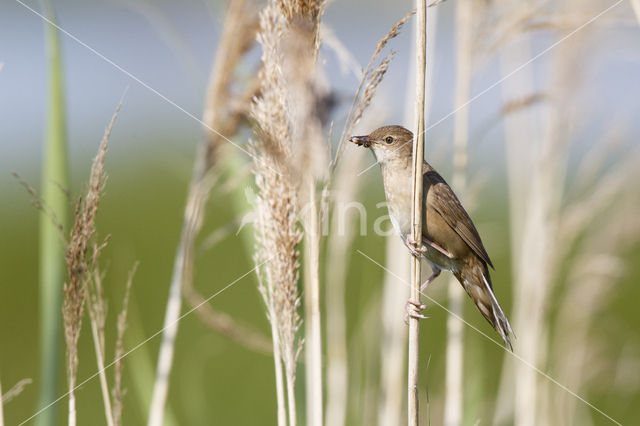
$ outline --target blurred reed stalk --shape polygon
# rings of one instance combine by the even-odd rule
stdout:
[[[350,341],[349,350],[350,366],[350,382],[354,384],[349,391],[349,415],[347,424],[366,425],[374,425],[378,400],[378,392],[379,356],[380,332],[378,328],[371,326],[379,321],[382,294],[378,293],[369,298],[359,309],[359,315],[355,321],[353,335]]]
[[[253,44],[254,6],[252,0],[231,0],[228,5],[221,36],[211,73],[203,118],[207,132],[206,137],[197,154],[186,203],[180,240],[176,253],[165,315],[162,339],[160,348],[148,422],[148,426],[162,426],[169,384],[169,379],[173,360],[175,341],[178,329],[177,321],[181,308],[181,289],[185,286],[190,286],[193,278],[193,254],[195,241],[202,226],[206,202],[217,179],[214,166],[218,163],[219,148],[223,141],[237,132],[238,127],[246,113],[246,108],[237,105],[234,101],[236,97],[231,95],[230,86],[237,66],[243,56]],[[231,322],[227,321],[221,328],[229,329]]]
[[[113,402],[112,409],[114,426],[122,426],[122,410],[123,410],[125,390],[122,385],[123,359],[125,355],[124,342],[124,338],[127,325],[127,320],[128,314],[130,293],[134,275],[137,270],[138,264],[137,261],[130,272],[126,283],[124,296],[120,313],[117,318],[117,334],[114,355],[114,360],[113,364],[114,370],[114,383],[111,392]]]
[[[553,362],[550,337],[556,333],[550,310],[550,295],[557,292],[562,279],[562,268],[569,260],[569,250],[566,245],[579,234],[593,227],[587,220],[572,234],[567,232],[569,224],[563,220],[570,206],[563,200],[571,196],[571,187],[566,186],[570,143],[576,136],[567,124],[577,122],[577,116],[571,117],[575,112],[576,92],[583,74],[584,43],[585,30],[555,48],[549,61],[549,74],[554,76],[549,88],[548,104],[525,115],[521,110],[505,115],[505,129],[509,173],[510,207],[514,279],[514,309],[519,352],[526,354],[526,360],[544,370]],[[498,407],[510,406],[513,400],[513,423],[519,425],[529,425],[554,423],[551,407],[555,405],[550,396],[552,386],[538,376],[537,372],[522,362],[505,362]],[[534,86],[532,73],[522,70],[505,81],[505,95],[514,98],[523,98],[530,95]],[[502,58],[503,70],[507,72],[530,58],[530,41],[525,37]],[[510,413],[503,409],[497,409],[495,423],[510,423]],[[570,27],[575,28],[580,24],[569,19]],[[586,207],[587,212],[595,213],[598,209]],[[567,351],[559,356],[567,360]],[[544,124],[541,132],[538,123]],[[567,9],[574,10],[575,3]],[[558,378],[562,372],[555,370]]]
[[[326,278],[325,301],[327,344],[327,393],[326,426],[341,426],[345,425],[348,403],[348,353],[347,346],[345,288],[349,262],[356,226],[354,215],[348,215],[345,208],[333,213],[331,217],[330,233],[327,238]],[[361,170],[365,153],[359,151],[351,153],[349,161],[344,162],[337,168],[331,200],[340,206],[346,206],[355,199],[356,195],[360,190],[360,186],[352,177]]]
[[[409,270],[406,260],[406,248],[396,234],[386,237],[386,249],[385,266],[395,274],[385,273],[382,293],[380,317],[382,328],[379,345],[380,357],[380,383],[378,403],[378,418],[377,425],[382,426],[390,426],[399,425],[405,421],[405,411],[404,407],[405,395],[404,389],[405,383],[404,375],[407,352],[407,335],[406,324],[401,320],[405,314],[404,307],[409,296],[409,290],[406,284],[409,280]]]
[[[626,272],[624,255],[638,240],[640,233],[640,222],[637,215],[638,193],[630,183],[638,180],[638,149],[632,146],[620,146],[619,141],[622,137],[621,126],[614,123],[596,143],[588,149],[577,166],[576,176],[569,180],[562,172],[563,181],[562,204],[558,212],[556,241],[554,247],[553,271],[555,280],[566,284],[554,293],[559,301],[556,318],[549,315],[544,345],[549,348],[540,362],[548,369],[555,372],[564,385],[579,393],[584,385],[599,374],[610,376],[607,370],[615,368],[603,355],[603,348],[608,344],[593,330],[601,325],[601,313],[614,296],[617,282]],[[585,71],[584,64],[592,54],[591,46],[601,37],[596,30],[583,32],[560,49],[553,63],[555,70],[553,105],[557,115],[561,110],[564,118],[557,122],[554,134],[561,140],[575,140],[580,129],[592,124],[581,118],[586,115],[578,91]],[[550,424],[583,424],[594,415],[592,408],[580,403],[575,397],[540,378],[538,408],[542,416],[540,421]],[[571,10],[580,4],[571,0],[565,6]],[[613,413],[597,413],[613,421],[608,415]]]
[[[91,267],[92,271],[91,276],[88,281],[88,297],[87,302],[90,320],[91,329],[99,376],[100,385],[104,404],[105,415],[106,421],[108,426],[114,426],[113,412],[111,402],[107,381],[105,369],[105,338],[104,334],[107,310],[106,303],[104,299],[102,284],[103,275],[97,263],[97,258],[102,248],[106,245],[106,241],[100,245],[93,244],[93,253],[91,257]]]
[[[129,394],[128,400],[130,404],[135,404],[141,407],[149,407],[152,395],[149,391],[152,387],[155,379],[155,371],[153,362],[156,355],[147,346],[143,345],[136,349],[136,356],[128,357],[130,388],[133,392]],[[141,327],[134,326],[129,329],[124,341],[132,347],[137,345],[146,338]],[[164,426],[176,426],[179,424],[174,413],[172,406],[168,405],[165,409],[164,422]],[[134,304],[129,311],[129,324],[141,324],[141,322],[136,304]],[[114,407],[117,405],[114,400]]]
[[[566,49],[577,46],[573,37],[555,49],[551,62],[552,70],[549,75],[556,76],[550,89],[551,102],[543,111],[543,137],[532,156],[533,160],[532,168],[526,172],[531,183],[528,189],[520,188],[527,195],[520,255],[515,266],[517,274],[514,310],[519,339],[518,344],[528,361],[537,366],[546,364],[547,358],[549,329],[548,304],[549,296],[557,279],[559,255],[558,250],[559,215],[562,209],[561,202],[568,159],[568,144],[571,136],[564,133],[566,108],[580,77],[578,68],[573,68],[576,53]],[[515,424],[520,426],[540,424],[548,414],[540,410],[541,395],[539,374],[523,363],[515,363]],[[523,131],[518,128],[518,135]],[[508,144],[515,143],[512,139]]]
[[[518,313],[527,296],[519,289],[523,284],[520,271],[524,246],[524,229],[528,206],[526,200],[526,196],[530,188],[531,177],[530,173],[533,167],[534,148],[541,136],[539,127],[535,124],[540,112],[536,109],[529,110],[520,109],[504,116],[503,120],[506,156],[510,227],[512,274],[512,282],[514,298],[512,311],[514,327],[518,339],[516,351],[520,352],[521,343],[519,338],[522,332],[520,327],[527,318],[523,313]],[[505,105],[515,99],[522,99],[534,92],[534,77],[532,68],[526,67],[513,74],[512,70],[531,59],[531,43],[529,35],[524,35],[505,47],[500,57],[500,69],[503,76],[508,76],[501,85]],[[516,360],[508,357],[504,362],[493,421],[496,424],[512,424],[515,408],[514,397],[515,381],[514,373]],[[511,1],[509,5],[510,12],[517,9],[517,2]]]
[[[609,367],[601,349],[608,344],[592,331],[597,326],[602,313],[615,294],[616,285],[627,269],[624,257],[640,236],[640,221],[637,216],[636,207],[640,201],[636,190],[626,183],[640,178],[637,170],[638,152],[618,161],[619,165],[611,170],[604,170],[604,161],[611,158],[611,154],[604,152],[598,146],[592,149],[594,155],[603,155],[604,160],[590,164],[588,175],[598,176],[597,181],[582,185],[585,181],[577,181],[586,189],[564,212],[561,219],[562,251],[567,254],[569,269],[566,279],[567,287],[560,299],[560,304],[550,347],[549,370],[560,372],[563,385],[578,391],[589,381],[598,376],[598,370]],[[548,383],[543,383],[544,404],[550,424],[582,424],[589,415],[590,408],[582,404],[572,395]],[[597,143],[606,146],[611,148],[610,144]]]
[[[416,122],[413,147],[412,170],[413,181],[412,188],[412,237],[419,245],[422,240],[422,211],[423,189],[422,184],[423,178],[422,169],[424,158],[425,132],[425,103],[427,30],[426,25],[427,4],[425,0],[416,0],[417,18],[416,45],[417,50],[416,59],[416,102],[415,106]],[[418,426],[419,421],[418,379],[419,375],[419,322],[418,318],[409,317],[408,358],[408,426]],[[420,303],[421,270],[421,261],[419,257],[411,256],[411,289],[410,298],[412,302]]]
[[[41,198],[49,210],[40,212],[39,259],[40,311],[40,348],[39,352],[40,364],[40,387],[38,401],[39,407],[43,407],[56,399],[58,395],[62,321],[60,314],[62,310],[62,291],[65,278],[65,244],[62,234],[68,230],[70,218],[70,204],[67,192],[69,187],[67,151],[67,143],[62,56],[58,31],[53,25],[44,22],[45,38],[48,61],[48,86],[47,127],[44,145]],[[46,410],[36,418],[36,426],[51,426],[57,423],[57,409],[55,405]],[[57,22],[53,6],[50,1],[44,0],[42,6],[44,15],[53,23]]]
[[[456,4],[456,75],[454,108],[461,108],[456,112],[454,122],[454,169],[452,183],[455,190],[461,200],[465,201],[467,190],[466,172],[468,160],[467,151],[469,127],[469,107],[464,105],[470,98],[471,92],[470,88],[472,67],[471,60],[471,51],[473,20],[473,5],[472,0],[459,0]],[[449,307],[450,313],[447,317],[447,336],[446,359],[444,422],[446,426],[462,425],[464,400],[464,343],[463,322],[459,319],[464,317],[464,291],[453,275],[448,284]]]

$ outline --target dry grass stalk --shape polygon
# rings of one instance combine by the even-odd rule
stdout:
[[[22,179],[18,173],[12,172],[11,174],[26,191],[31,198],[31,204],[38,210],[46,214],[60,233],[60,238],[66,243],[64,232],[64,228],[57,218],[54,211],[51,209],[38,193],[29,183]],[[64,188],[59,189],[66,194],[69,199],[70,197],[68,190]]]
[[[416,98],[415,109],[416,121],[412,158],[412,221],[411,225],[413,241],[422,241],[422,223],[423,179],[422,169],[424,158],[425,132],[425,103],[426,81],[426,51],[427,47],[426,32],[426,17],[427,13],[425,1],[416,0],[417,16],[416,47]],[[419,318],[409,317],[408,367],[408,426],[418,426],[419,420],[418,386],[419,364]],[[411,256],[411,285],[410,300],[416,303],[420,303],[421,270],[421,258]]]
[[[87,282],[87,291],[88,295],[87,302],[94,345],[101,389],[104,405],[105,415],[108,426],[114,426],[113,414],[106,375],[105,366],[105,328],[107,309],[106,302],[104,298],[102,282],[104,275],[100,270],[98,262],[100,252],[106,245],[107,239],[102,244],[98,245],[94,240],[93,244],[92,253],[89,268],[91,272],[91,276]]]
[[[180,241],[176,253],[165,315],[162,342],[158,358],[157,372],[149,414],[148,426],[159,426],[163,424],[164,411],[168,390],[168,381],[172,365],[177,327],[177,321],[181,307],[181,289],[185,282],[193,280],[193,254],[195,240],[201,228],[206,203],[215,180],[213,169],[218,159],[218,148],[225,138],[235,133],[246,114],[246,109],[243,104],[247,97],[242,97],[239,101],[230,93],[230,86],[238,63],[254,42],[254,31],[255,14],[252,0],[231,0],[229,4],[224,23],[221,40],[214,60],[203,118],[208,131],[207,140],[201,147],[194,164],[194,170],[189,187]],[[250,83],[250,95],[254,94],[253,87]]]
[[[259,353],[267,354],[272,352],[272,342],[262,334],[238,322],[227,313],[216,311],[209,304],[203,303],[205,299],[201,294],[196,291],[191,282],[185,282],[185,287],[183,287],[183,295],[188,304],[193,307],[200,307],[195,311],[202,322],[216,332],[245,347]]]
[[[74,215],[74,220],[67,249],[65,254],[68,276],[68,281],[64,287],[63,316],[67,351],[66,356],[69,393],[69,425],[74,426],[76,422],[75,390],[78,361],[78,341],[82,325],[82,319],[89,283],[96,271],[92,268],[96,266],[98,254],[101,246],[95,244],[96,231],[95,226],[95,220],[106,177],[104,173],[104,163],[107,151],[108,140],[123,101],[121,101],[109,125],[106,130],[97,154],[92,164],[87,194],[85,198],[80,198],[76,204]],[[89,248],[93,244],[93,253],[89,255]],[[109,403],[106,398],[105,404]],[[110,409],[107,418],[109,419]]]
[[[136,262],[129,274],[126,284],[122,307],[117,319],[117,335],[114,354],[114,380],[111,394],[113,402],[112,406],[113,420],[115,426],[122,426],[122,419],[123,401],[125,393],[122,383],[123,362],[122,361],[125,355],[124,344],[124,335],[127,323],[127,317],[130,293],[134,275],[137,271],[138,263]]]

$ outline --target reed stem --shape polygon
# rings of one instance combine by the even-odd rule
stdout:
[[[417,17],[416,46],[417,50],[416,59],[416,101],[415,110],[417,127],[415,132],[413,148],[413,162],[412,169],[413,183],[412,194],[413,198],[412,209],[412,238],[419,244],[422,240],[422,198],[423,194],[422,171],[424,152],[426,60],[426,0],[416,0]],[[418,386],[419,360],[419,320],[410,316],[409,321],[408,370],[408,426],[418,426],[419,420]],[[413,302],[420,302],[421,268],[420,257],[411,257],[411,292],[410,297]]]
[[[44,146],[42,185],[42,198],[51,211],[40,213],[39,269],[40,273],[40,322],[41,326],[40,343],[40,369],[41,373],[39,403],[41,408],[57,398],[62,336],[62,292],[65,275],[65,245],[60,227],[67,230],[70,216],[69,201],[65,192],[69,187],[66,133],[66,121],[62,64],[60,44],[58,30],[49,23],[45,23],[45,37],[48,60],[48,89],[47,130]],[[43,412],[36,420],[36,426],[46,426],[55,425],[57,420],[57,407],[53,406]],[[52,22],[57,22],[51,1],[42,1],[43,11]],[[50,215],[55,217],[56,224]]]

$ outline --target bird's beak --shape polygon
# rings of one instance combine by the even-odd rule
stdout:
[[[368,149],[371,145],[371,141],[368,136],[350,136],[349,141],[358,145],[359,146],[363,146]]]

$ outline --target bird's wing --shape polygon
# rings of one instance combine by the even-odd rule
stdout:
[[[424,173],[423,178],[424,194],[430,204],[441,216],[445,221],[464,241],[473,251],[477,256],[493,268],[492,263],[484,247],[478,232],[471,219],[450,187],[442,177],[434,170],[429,167],[429,170]]]

